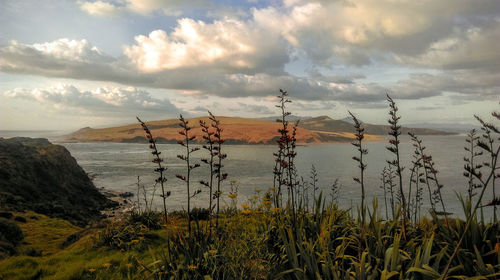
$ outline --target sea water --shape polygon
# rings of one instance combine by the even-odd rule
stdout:
[[[145,186],[150,198],[157,175],[153,170],[156,166],[152,161],[153,157],[147,144],[123,143],[60,143],[68,149],[85,171],[95,176],[94,180],[95,186],[120,191],[128,191],[137,194],[137,178],[141,179],[139,184]],[[313,164],[318,172],[317,195],[321,191],[329,202],[332,183],[337,179],[340,184],[338,204],[343,209],[355,208],[361,200],[360,186],[352,179],[359,176],[360,171],[352,157],[357,155],[355,147],[348,143],[297,146],[296,164],[298,177],[303,177],[305,181],[309,181],[311,168]],[[238,205],[249,204],[249,199],[258,195],[263,196],[273,185],[274,152],[278,149],[273,145],[223,145],[223,152],[229,156],[223,161],[223,172],[229,175],[222,185],[223,205],[229,205],[230,199],[226,197],[230,190],[231,181],[238,186]],[[428,154],[432,155],[435,165],[439,182],[444,185],[442,195],[447,211],[463,217],[463,209],[456,195],[461,194],[466,196],[468,179],[463,176],[465,137],[461,136],[425,136],[421,138]],[[366,201],[370,204],[374,198],[378,199],[379,209],[385,217],[384,192],[382,188],[381,173],[388,160],[394,159],[394,155],[387,151],[388,142],[382,141],[363,143],[369,152],[364,158],[367,165],[365,172]],[[185,162],[178,159],[177,155],[185,153],[185,147],[173,144],[158,144],[166,169],[166,190],[171,191],[171,195],[167,200],[167,209],[178,210],[186,207],[186,184],[175,176],[177,174],[185,176],[186,169]],[[207,165],[200,162],[200,158],[208,158],[208,153],[204,148],[192,154],[191,162],[202,165],[191,172],[191,192],[200,189],[201,193],[192,199],[192,205],[199,207],[208,207],[209,190],[200,184],[200,180],[207,181],[209,173]],[[403,137],[400,149],[403,169],[403,182],[407,191],[414,148],[408,137]],[[430,206],[427,187],[423,186],[423,200],[422,213],[426,213]],[[154,202],[157,208],[161,205],[160,189],[157,185]],[[483,207],[484,214],[487,219],[492,216],[492,207]],[[491,185],[485,194],[483,201],[488,202],[492,197]],[[440,204],[436,210],[441,211]]]

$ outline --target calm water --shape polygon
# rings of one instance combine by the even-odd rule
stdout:
[[[155,177],[153,170],[156,166],[151,162],[152,157],[146,144],[102,143],[63,143],[86,171],[95,175],[94,181],[97,186],[115,190],[136,192],[137,175],[141,177],[141,183],[151,188]],[[342,185],[339,202],[341,207],[347,208],[358,203],[360,199],[360,188],[352,180],[359,172],[352,158],[356,154],[353,146],[349,143],[341,144],[306,146],[298,147],[297,165],[300,177],[308,178],[312,163],[316,166],[319,176],[318,184],[325,194],[329,194],[332,182],[337,178]],[[223,188],[225,195],[229,190],[229,180],[237,180],[239,187],[238,204],[248,203],[247,199],[255,194],[255,189],[266,190],[273,184],[273,153],[277,147],[268,145],[226,145],[223,151],[228,154],[224,169],[230,176],[224,183]],[[465,137],[460,136],[428,136],[422,138],[427,149],[433,157],[439,172],[437,177],[445,187],[442,190],[447,210],[461,216],[462,211],[455,192],[466,194],[467,179],[462,175]],[[185,184],[174,176],[177,174],[183,174],[185,165],[183,161],[177,159],[176,155],[184,152],[179,145],[165,144],[159,146],[168,168],[167,175],[167,189],[172,191],[172,195],[168,200],[168,209],[182,209],[185,205]],[[365,143],[369,151],[365,176],[368,201],[377,196],[381,209],[383,206],[383,191],[380,187],[380,173],[391,155],[385,148],[387,144],[383,142]],[[207,177],[207,166],[203,164],[200,168],[194,170],[192,174],[193,189],[202,189],[202,193],[193,199],[194,205],[206,207],[208,191],[197,182]],[[402,144],[404,166],[408,166],[404,171],[404,182],[408,183],[410,162],[413,149],[408,138],[404,138]],[[193,154],[195,163],[207,155],[203,149]],[[490,218],[492,211],[491,207],[485,207],[485,216]],[[485,201],[491,200],[491,192],[487,192]],[[429,207],[428,198],[424,198],[424,207]],[[155,203],[160,206],[161,200],[157,196]]]

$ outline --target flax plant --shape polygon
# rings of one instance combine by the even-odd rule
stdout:
[[[332,204],[338,204],[338,201],[340,193],[342,186],[340,183],[338,178],[336,178],[332,184],[330,190],[331,205]]]
[[[317,185],[318,179],[318,174],[314,164],[313,164],[310,171],[310,177],[309,175],[310,183],[309,182],[311,189],[312,187],[313,195],[313,200],[316,201],[316,192],[318,189]]]
[[[500,152],[500,144],[496,147],[490,146],[486,143],[479,141],[478,146],[490,154],[491,161],[488,175],[484,176],[482,172],[478,171],[474,172],[473,174],[480,183],[482,188],[471,214],[468,218],[464,227],[464,230],[451,255],[440,279],[445,279],[450,271],[451,265],[454,259],[457,255],[463,242],[471,223],[476,215],[476,213],[482,203],[482,200],[488,185],[498,177],[496,173],[499,168],[497,165],[498,163],[498,156]],[[475,116],[480,123],[483,131],[492,131],[499,135],[500,133],[498,128],[492,124],[484,121],[479,117]],[[500,112],[494,112],[491,114],[498,120],[500,120]],[[494,197],[491,204],[496,204],[500,201]]]
[[[484,153],[481,151],[477,151],[478,147],[478,141],[480,137],[477,136],[477,132],[474,128],[468,132],[466,140],[467,144],[464,148],[469,155],[464,157],[464,171],[463,175],[468,179],[468,187],[467,189],[468,199],[466,204],[468,209],[467,210],[469,216],[472,210],[471,207],[475,189],[482,187],[477,183],[474,174],[479,172],[482,165],[476,162],[477,157],[482,155]]]
[[[488,168],[495,172],[494,161],[495,163],[497,156],[498,158],[498,153],[495,153],[495,138],[492,134],[500,134],[500,132],[497,127],[491,124],[484,121],[479,117],[475,114],[475,118],[480,122],[481,126],[481,130],[483,131],[482,138],[477,140],[477,145],[485,151],[489,157],[489,162],[484,162],[483,165]],[[500,174],[492,176],[494,177],[491,179],[492,191],[492,195],[494,200],[496,199],[495,180],[498,177],[500,177]],[[497,220],[497,203],[492,203],[494,209],[493,213],[495,223]]]
[[[414,221],[416,222],[419,209],[422,200],[421,197],[421,192],[420,181],[423,174],[420,169],[423,167],[422,161],[422,157],[420,156],[419,147],[417,144],[418,139],[413,133],[409,132],[408,134],[413,142],[412,144],[415,149],[413,155],[412,166],[410,170],[409,191],[408,198],[409,202],[408,207],[408,216],[411,221],[411,214],[413,211]],[[413,205],[414,209],[410,209],[412,189],[413,184],[415,187],[415,197]]]
[[[278,130],[280,136],[277,141],[278,145],[278,152],[274,153],[275,159],[275,167],[274,171],[275,183],[274,183],[277,188],[276,196],[275,200],[277,203],[277,207],[280,209],[282,201],[282,189],[283,185],[286,185],[286,176],[285,171],[287,167],[286,155],[288,146],[289,136],[288,137],[289,132],[288,127],[289,123],[286,118],[292,113],[286,111],[286,104],[291,102],[286,91],[280,89],[280,95],[278,96],[279,100],[279,104],[275,106],[281,110],[281,117],[282,118],[275,120],[281,124],[281,126]],[[290,198],[290,194],[288,191],[288,199]]]
[[[396,172],[399,180],[399,189],[398,196],[400,197],[403,220],[402,222],[403,236],[406,239],[406,233],[407,213],[406,198],[403,190],[402,173],[405,168],[401,166],[400,157],[400,151],[399,147],[400,141],[399,137],[401,134],[401,126],[399,125],[399,121],[401,117],[397,115],[398,109],[397,105],[392,98],[387,94],[387,100],[389,103],[390,108],[389,113],[390,118],[389,118],[388,122],[390,125],[390,130],[388,134],[393,138],[389,140],[390,146],[386,147],[390,152],[394,154],[396,158],[392,160],[387,161],[388,163],[396,168]]]
[[[296,133],[299,122],[298,120],[292,128],[292,132],[290,132],[289,125],[287,118],[291,113],[287,111],[286,104],[291,102],[286,91],[280,89],[279,104],[275,106],[281,110],[281,119],[276,120],[281,123],[281,127],[278,130],[280,136],[277,142],[279,149],[278,153],[274,154],[278,166],[277,171],[275,168],[275,177],[278,181],[277,184],[278,186],[277,197],[278,202],[281,198],[281,191],[282,186],[286,186],[288,191],[287,202],[287,208],[291,209],[295,221],[295,188],[298,184],[296,177],[296,171],[294,161],[297,154],[295,151],[296,145]]]
[[[383,190],[384,194],[385,213],[386,221],[388,218],[388,212],[387,193],[387,167],[384,167],[380,175],[380,177],[382,185],[380,185],[380,188]]]
[[[204,121],[200,119],[200,125],[204,134],[202,137],[205,141],[203,148],[209,152],[209,158],[202,158],[201,161],[209,166],[209,182],[204,181],[200,181],[200,185],[201,184],[209,188],[209,217],[210,215],[209,223],[209,227],[211,232],[212,224],[212,220],[211,220],[213,209],[213,204],[214,196],[213,189],[214,167],[214,160],[216,155],[214,147],[215,141],[214,136],[215,132],[210,130],[210,126]]]
[[[355,115],[349,111],[348,112],[353,120],[354,124],[355,132],[354,137],[355,135],[355,141],[351,144],[356,147],[358,152],[359,152],[359,156],[351,157],[360,165],[358,165],[360,172],[360,176],[352,179],[361,185],[361,207],[362,223],[362,227],[364,227],[365,221],[365,194],[364,175],[364,171],[368,165],[363,162],[363,156],[368,155],[368,150],[362,147],[364,136],[364,129],[361,124],[361,122],[357,119]]]
[[[177,142],[186,149],[185,155],[177,155],[178,158],[186,162],[186,175],[176,174],[176,177],[185,182],[187,191],[187,206],[188,226],[188,230],[191,235],[191,213],[190,202],[193,197],[201,192],[201,190],[196,190],[192,195],[190,192],[190,180],[192,170],[200,166],[200,164],[191,164],[191,154],[199,150],[199,147],[190,148],[190,143],[195,139],[195,135],[190,136],[189,133],[192,128],[189,125],[189,121],[185,120],[181,114],[179,120],[179,125],[182,129],[178,133],[184,137],[184,139]]]
[[[438,172],[433,161],[432,156],[424,152],[426,147],[422,145],[422,141],[413,133],[409,133],[411,138],[414,143],[415,149],[415,155],[419,157],[421,163],[424,171],[423,178],[420,178],[419,181],[426,184],[428,188],[430,201],[433,212],[438,215],[444,215],[446,218],[450,214],[446,210],[441,190],[444,186],[440,184],[437,175]],[[435,191],[431,191],[431,180],[436,186]],[[441,204],[442,211],[437,211],[436,206],[437,203]],[[449,226],[448,219],[446,219],[446,223],[449,230]]]
[[[161,196],[163,201],[163,211],[164,215],[165,223],[167,223],[168,216],[167,212],[166,203],[166,198],[172,193],[169,191],[165,191],[167,179],[164,174],[167,168],[162,165],[163,160],[160,156],[161,152],[157,148],[157,143],[150,130],[144,122],[138,117],[136,117],[146,134],[146,137],[148,140],[152,155],[154,156],[153,163],[156,163],[158,167],[153,171],[159,173],[159,177],[155,181],[156,183],[160,183],[161,188],[162,192]]]
[[[227,173],[223,173],[222,168],[224,167],[222,163],[227,156],[228,155],[222,152],[222,144],[226,141],[222,137],[222,133],[223,129],[222,129],[220,121],[209,111],[209,118],[211,121],[211,126],[215,129],[214,138],[214,147],[213,145],[214,154],[217,158],[213,164],[214,168],[214,173],[217,179],[216,204],[216,229],[218,229],[219,225],[220,201],[220,197],[222,193],[221,190],[221,185],[223,181],[227,179],[228,175]]]
[[[394,171],[391,166],[392,165],[388,165],[386,172],[386,185],[390,194],[390,202],[392,215],[392,219],[394,220],[396,215],[395,210],[396,210],[394,188],[396,187],[396,183],[394,181],[396,176]]]
[[[416,223],[419,217],[420,210],[422,203],[422,192],[423,190],[421,186],[421,181],[423,174],[420,170],[423,168],[422,159],[419,155],[418,146],[416,143],[411,144],[416,148],[413,155],[412,166],[410,170],[411,171],[409,183],[409,193],[408,198],[409,202],[408,207],[408,214],[410,222],[411,220],[411,215],[413,215],[414,222]],[[415,187],[415,197],[412,204],[411,198],[412,188],[413,184]],[[408,133],[414,142],[418,140],[412,133]]]

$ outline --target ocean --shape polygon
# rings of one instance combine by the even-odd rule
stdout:
[[[96,186],[121,191],[137,192],[137,178],[139,175],[140,183],[151,189],[156,175],[153,171],[155,164],[151,162],[152,156],[146,144],[104,143],[64,143],[63,145],[68,149],[86,171],[96,176],[94,180]],[[359,176],[358,164],[351,158],[356,155],[355,147],[348,143],[298,146],[296,162],[298,176],[310,181],[311,168],[314,164],[318,174],[317,187],[329,201],[332,183],[337,179],[341,186],[338,201],[339,206],[344,209],[353,208],[360,202],[360,186],[352,179]],[[231,181],[238,186],[238,205],[249,204],[249,200],[257,195],[262,196],[273,184],[274,153],[278,148],[272,145],[223,145],[223,152],[228,154],[223,170],[228,173],[228,178],[223,184],[223,192],[224,204],[228,205],[230,201],[227,197],[231,187]],[[467,193],[467,178],[463,176],[465,136],[427,136],[422,138],[423,142],[435,162],[440,183],[444,185],[442,192],[447,211],[463,217],[463,211],[457,195]],[[387,161],[393,158],[392,154],[386,150],[387,142],[367,142],[366,147],[369,152],[365,157],[367,165],[365,173],[366,199],[369,203],[376,197],[381,211],[385,214],[384,197],[380,175]],[[186,207],[186,188],[184,182],[175,177],[176,174],[185,175],[185,163],[175,156],[184,152],[181,146],[172,144],[160,144],[159,149],[167,167],[167,189],[173,193],[167,200],[168,209],[182,209]],[[206,207],[208,203],[208,189],[199,184],[199,180],[207,180],[209,172],[207,166],[202,163],[200,167],[192,171],[191,190],[199,189],[203,191],[192,200],[193,206]],[[413,147],[408,137],[403,137],[401,146],[403,165],[403,182],[407,188],[409,180]],[[208,152],[202,149],[192,154],[194,163],[208,156]],[[427,189],[424,189],[423,213],[430,208]],[[492,207],[483,207],[484,215],[489,218],[492,214]],[[492,195],[491,190],[486,193],[484,201],[491,201]],[[158,207],[162,201],[158,196],[154,202]]]
[[[156,174],[153,170],[156,166],[147,144],[127,143],[59,143],[67,148],[86,172],[93,174],[95,186],[118,191],[128,191],[137,194],[137,178],[140,177],[140,184],[145,186],[151,196]],[[359,176],[358,164],[351,158],[357,155],[355,148],[349,143],[297,146],[296,168],[298,176],[309,180],[312,164],[316,168],[318,175],[317,186],[329,202],[332,183],[337,179],[340,184],[338,204],[343,209],[355,209],[361,198],[360,186],[352,179]],[[223,205],[229,205],[231,199],[227,198],[232,180],[234,186],[238,186],[238,205],[246,204],[257,195],[263,196],[273,184],[274,153],[278,148],[273,145],[223,145],[223,152],[228,155],[224,162],[223,171],[228,174],[228,179],[222,183]],[[440,183],[444,185],[442,192],[446,210],[457,216],[463,217],[463,211],[457,194],[467,195],[467,178],[463,176],[465,136],[423,136],[421,138],[428,154],[432,155]],[[365,156],[367,166],[365,173],[366,200],[371,206],[371,201],[377,198],[380,212],[385,215],[384,196],[380,175],[383,168],[387,165],[386,161],[395,158],[386,148],[388,142],[364,142],[369,154]],[[178,210],[186,207],[186,190],[185,183],[177,178],[176,174],[185,175],[185,163],[177,158],[177,154],[183,154],[183,147],[173,144],[159,144],[159,149],[168,169],[166,173],[167,179],[166,188],[173,194],[167,200],[167,209]],[[191,182],[191,191],[200,189],[201,193],[193,198],[192,204],[197,207],[208,207],[208,189],[200,184],[199,180],[207,180],[209,172],[207,165],[201,163],[200,167],[192,171]],[[414,148],[408,137],[403,137],[400,149],[403,167],[403,182],[407,188],[410,175],[411,162]],[[191,155],[193,164],[208,156],[208,151],[201,149]],[[427,190],[424,186],[423,214],[430,206]],[[160,188],[157,187],[154,203],[158,208],[161,204]],[[492,216],[492,207],[483,207],[483,213],[486,219]],[[491,186],[482,201],[487,202],[492,199]]]

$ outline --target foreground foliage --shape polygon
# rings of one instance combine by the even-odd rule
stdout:
[[[293,226],[293,216],[286,210],[255,208],[237,212],[231,211],[221,215],[219,232],[210,235],[207,221],[195,221],[191,236],[187,230],[187,216],[181,213],[170,215],[168,225],[160,229],[162,214],[147,213],[145,217],[138,217],[137,213],[120,222],[106,222],[79,230],[69,223],[40,215],[21,224],[21,228],[31,230],[24,233],[31,244],[20,246],[19,255],[0,261],[0,279],[440,279],[458,239],[463,233],[465,222],[458,219],[449,219],[450,229],[440,218],[422,219],[419,223],[407,225],[406,240],[402,237],[402,226],[397,219],[384,222],[377,212],[368,211],[362,239],[361,217],[352,217],[348,211],[338,209],[335,205],[324,206],[319,198],[316,203],[315,212],[296,215],[297,225]],[[473,219],[458,253],[450,268],[448,279],[498,279],[500,275],[500,245],[499,240],[500,222],[485,224]],[[29,256],[27,248],[44,246],[45,239],[55,240],[50,236],[43,236],[40,225],[52,223],[60,234],[66,231],[66,240],[58,236],[59,246],[51,245],[50,250],[37,256]],[[375,201],[372,209],[378,209]]]

